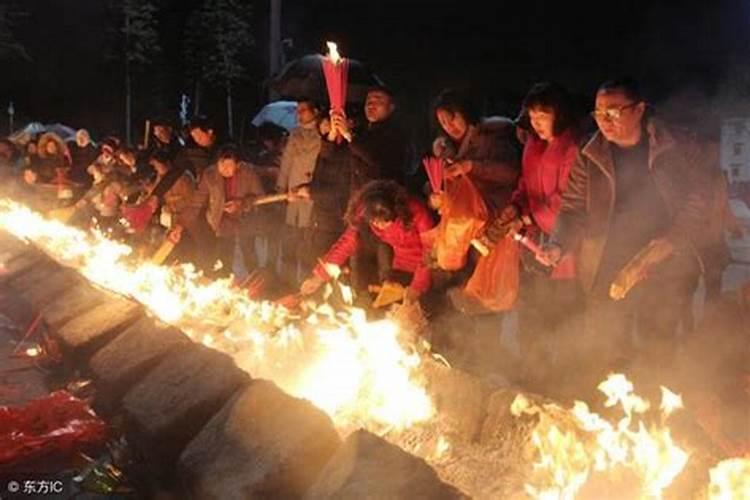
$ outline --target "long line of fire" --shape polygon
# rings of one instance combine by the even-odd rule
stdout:
[[[94,284],[138,301],[163,322],[176,326],[196,340],[231,354],[239,366],[255,376],[272,380],[289,393],[308,400],[329,414],[340,429],[364,427],[381,433],[388,429],[403,430],[438,417],[420,371],[421,355],[404,343],[397,324],[389,320],[367,322],[364,312],[349,306],[338,311],[326,303],[312,306],[306,317],[295,317],[283,306],[249,299],[246,293],[232,286],[231,280],[206,281],[189,265],[166,267],[134,259],[131,247],[108,239],[98,231],[87,232],[47,218],[8,198],[0,199],[0,228],[38,247],[64,266],[73,267]],[[613,423],[592,412],[580,401],[570,411],[580,432],[562,431],[551,422],[532,438],[540,456],[534,471],[530,471],[526,492],[534,499],[574,499],[593,473],[625,467],[638,477],[640,498],[659,498],[685,467],[690,455],[674,443],[665,421],[670,413],[681,406],[680,397],[664,389],[661,409],[664,418],[660,426],[647,427],[639,417],[650,405],[634,394],[632,384],[621,375],[613,375],[599,387],[608,397],[608,406],[620,405],[625,416]],[[724,460],[711,470],[706,496],[713,500],[750,498],[750,458]],[[520,394],[510,410],[516,415],[544,413]]]

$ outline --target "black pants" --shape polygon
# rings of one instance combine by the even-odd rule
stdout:
[[[580,329],[583,323],[583,296],[578,281],[574,279],[554,280],[541,274],[525,271],[521,276],[518,307],[519,344],[521,351],[523,376],[528,382],[544,384],[558,379],[571,369],[574,362],[568,347],[576,331]]]
[[[602,293],[587,296],[583,330],[574,345],[576,363],[573,374],[577,380],[574,385],[589,393],[611,372],[634,370],[641,376],[640,381],[651,396],[658,392],[658,384],[667,385],[678,345],[676,334],[685,303],[693,294],[696,275],[698,271],[697,263],[692,256],[675,256],[658,266],[647,279],[635,286],[624,300],[614,301]],[[634,333],[639,337],[636,344]]]
[[[381,283],[389,278],[392,271],[393,253],[393,249],[387,244],[378,239],[368,228],[360,232],[359,245],[356,253],[350,258],[351,278],[351,284],[355,291],[366,294],[368,285]]]
[[[315,257],[312,253],[310,248],[311,232],[310,228],[303,228],[285,224],[281,229],[281,278],[291,285],[296,287],[298,285],[301,269],[301,275],[305,277],[309,275],[312,269]]]
[[[240,230],[238,235],[234,236],[214,236],[209,249],[211,269],[205,269],[206,275],[213,278],[224,278],[233,273],[234,268],[235,246],[238,240],[245,267],[249,273],[257,268],[257,259],[254,246],[254,236],[246,231]],[[221,267],[216,265],[217,260],[221,262]]]

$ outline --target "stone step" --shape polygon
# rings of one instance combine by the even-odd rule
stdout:
[[[109,414],[119,405],[123,396],[127,390],[148,374],[166,355],[174,350],[192,345],[191,339],[177,329],[163,324],[152,318],[144,316],[95,353],[89,361],[89,368],[97,385],[96,406],[97,411]]]
[[[53,333],[61,342],[63,347],[78,355],[86,356],[109,341],[112,337],[137,320],[143,313],[142,307],[135,302],[122,298],[107,300],[83,312],[57,329]]]
[[[365,430],[359,430],[354,432],[347,438],[322,471],[316,482],[304,496],[305,500],[321,500],[325,499],[352,500],[364,498],[398,500],[427,499],[436,500],[450,500],[468,498],[463,493],[440,480],[435,472],[425,461],[406,452],[400,448]]]
[[[290,396],[269,381],[255,380],[245,388],[213,418],[203,430],[188,446],[180,458],[179,469],[181,480],[191,498],[222,500],[236,498],[299,498],[310,486],[341,443],[329,417],[310,403]]]
[[[249,382],[249,375],[238,368],[229,356],[198,344],[192,344],[187,348],[174,350],[166,354],[159,364],[125,394],[122,403],[128,437],[149,461],[160,475],[169,478],[179,455],[185,447],[240,387]]]

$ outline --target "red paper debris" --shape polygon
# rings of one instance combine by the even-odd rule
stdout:
[[[39,457],[52,455],[57,458],[71,457],[74,453],[103,444],[107,437],[107,428],[105,422],[101,420],[85,402],[64,391],[57,391],[44,398],[33,401],[23,406],[18,407],[0,406],[0,470],[16,468]]]

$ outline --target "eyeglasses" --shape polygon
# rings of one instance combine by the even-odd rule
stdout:
[[[592,117],[597,120],[614,121],[621,119],[624,111],[630,108],[632,108],[639,104],[639,102],[634,102],[618,108],[610,108],[602,110],[596,110],[591,113]]]

